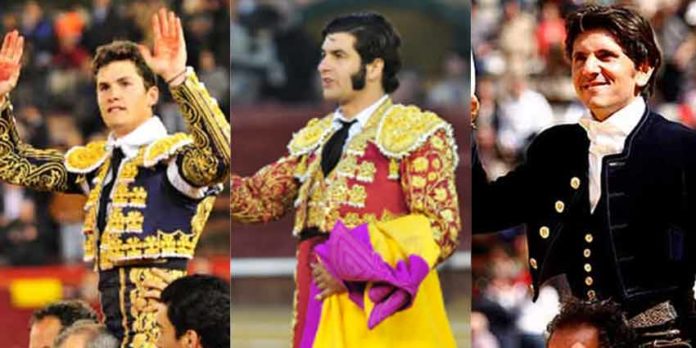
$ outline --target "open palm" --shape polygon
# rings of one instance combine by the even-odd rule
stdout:
[[[146,62],[151,69],[167,81],[174,77],[185,69],[187,56],[185,42],[180,18],[172,12],[162,8],[152,16],[152,26],[154,37],[154,43],[152,51],[144,46],[140,46],[141,52]]]
[[[0,96],[4,96],[12,90],[16,85],[20,74],[21,66],[20,62],[23,52],[24,38],[15,30],[5,35],[0,52]]]

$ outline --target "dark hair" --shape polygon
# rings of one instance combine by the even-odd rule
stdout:
[[[656,40],[654,32],[649,22],[633,9],[619,6],[609,6],[589,5],[569,14],[566,19],[566,27],[565,52],[568,59],[572,61],[573,44],[579,35],[586,31],[598,29],[605,30],[611,34],[616,42],[621,46],[623,51],[633,62],[637,69],[641,64],[646,64],[655,69],[648,82],[641,90],[641,94],[647,97],[653,92],[657,73],[662,63],[662,53]]]
[[[191,275],[177,279],[167,286],[161,294],[161,300],[167,307],[167,316],[175,329],[176,338],[180,338],[187,330],[194,330],[201,338],[201,342],[204,348],[230,347],[230,300],[229,285],[219,278],[206,275]]]
[[[98,47],[94,58],[92,62],[92,70],[95,77],[101,68],[115,61],[129,61],[133,62],[139,74],[143,79],[146,90],[157,85],[157,79],[156,75],[150,68],[145,61],[136,44],[129,41],[115,41]]]
[[[74,323],[81,320],[88,320],[96,323],[98,319],[97,314],[87,303],[79,300],[66,300],[49,304],[45,307],[34,312],[30,319],[30,326],[47,317],[56,317],[61,322],[61,332],[72,325]]]
[[[390,22],[380,14],[368,12],[344,15],[333,19],[322,31],[322,40],[330,34],[344,32],[352,35],[356,38],[355,47],[361,59],[361,69],[356,76],[358,81],[353,81],[355,90],[364,87],[365,65],[371,63],[378,57],[384,61],[384,67],[382,79],[382,86],[386,93],[390,93],[396,90],[399,86],[397,75],[401,67],[401,61],[399,50],[401,43],[400,37]],[[359,80],[362,80],[362,87]]]
[[[623,312],[618,304],[609,300],[588,302],[575,298],[568,298],[562,304],[561,311],[551,322],[547,328],[549,335],[549,341],[553,333],[561,329],[566,329],[575,326],[588,325],[596,328],[599,334],[599,346],[606,348],[629,348],[634,347],[636,336],[634,332],[626,320]]]

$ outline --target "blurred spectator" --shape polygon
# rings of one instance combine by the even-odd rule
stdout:
[[[30,339],[29,348],[48,348],[53,347],[53,342],[58,335],[76,322],[85,320],[93,323],[97,323],[97,315],[95,311],[84,302],[77,300],[68,300],[52,303],[43,308],[36,311],[32,314],[30,321]]]
[[[527,77],[523,74],[512,74],[507,81],[507,93],[500,103],[498,138],[498,146],[504,154],[516,159],[521,155],[531,139],[542,130],[552,125],[554,120],[553,112],[550,105],[544,96],[529,87]]]
[[[468,78],[469,76],[467,68],[469,62],[462,56],[455,52],[448,52],[444,58],[443,67],[443,78],[430,89],[428,96],[428,104],[436,106],[461,106],[465,104],[467,94],[470,88]]]
[[[18,216],[0,229],[0,243],[4,254],[11,265],[37,265],[42,264],[48,261],[47,253],[50,248],[47,242],[47,237],[39,231],[35,222],[35,214],[34,201],[25,198],[21,203]]]
[[[141,30],[137,27],[135,23],[124,15],[124,9],[113,4],[111,0],[92,0],[92,8],[90,12],[90,20],[86,28],[82,37],[82,45],[90,52],[94,52],[98,46],[109,43],[115,39],[123,39],[127,38],[134,41],[141,41],[143,37]]]

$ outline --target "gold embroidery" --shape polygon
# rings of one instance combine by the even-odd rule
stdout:
[[[308,154],[322,144],[334,130],[332,126],[333,115],[328,115],[321,119],[315,118],[310,120],[305,127],[293,135],[292,141],[288,144],[288,150],[292,156],[300,156]]]
[[[23,143],[19,137],[14,122],[14,117],[11,112],[12,108],[8,106],[0,112],[0,180],[12,184],[43,191],[65,191],[69,189],[68,172],[64,164],[64,155],[54,150],[37,150]]]
[[[145,281],[154,277],[151,268],[131,268],[128,277],[134,288],[129,292],[130,310],[130,314],[132,321],[129,330],[134,334],[130,346],[141,348],[154,348],[159,334],[159,328],[157,324],[155,307],[153,301],[157,301],[153,299],[148,299],[145,295],[148,289],[144,284]],[[161,268],[160,271],[167,273],[174,279],[181,277],[185,275],[185,271],[179,270],[174,270]]]
[[[359,166],[358,170],[358,174],[355,178],[359,181],[369,183],[373,182],[377,170],[375,164],[367,161],[363,161]]]
[[[293,200],[298,193],[298,184],[294,176],[298,158],[287,157],[265,167],[249,178],[243,178],[236,175],[231,175],[230,192],[231,190],[230,204],[232,219],[243,222],[266,222],[282,217],[292,205]]]
[[[342,176],[348,178],[355,178],[356,174],[357,164],[357,158],[354,156],[348,155],[341,160],[336,167],[337,175]]]
[[[97,168],[108,156],[108,154],[105,141],[95,141],[83,146],[77,146],[70,149],[65,155],[65,165],[68,171],[78,173],[87,173]]]
[[[414,167],[414,171],[420,173],[425,172],[428,168],[428,160],[423,157],[419,157],[414,160],[413,165]]]
[[[159,139],[146,147],[145,150],[143,164],[146,167],[151,167],[160,161],[168,158],[176,153],[180,148],[194,142],[191,137],[184,133],[177,133]]]
[[[434,237],[441,249],[440,260],[448,257],[454,250],[457,244],[457,235],[461,225],[458,207],[457,195],[454,183],[454,171],[456,158],[453,139],[446,128],[434,133],[429,140],[416,150],[408,157],[404,159],[405,163],[402,182],[402,188],[406,194],[411,213],[425,215],[431,222]],[[432,164],[424,171],[423,163]]]
[[[193,140],[192,146],[183,147],[181,152],[182,160],[181,173],[188,181],[199,187],[208,186],[224,179],[229,171],[230,157],[230,125],[226,117],[220,110],[216,102],[198,80],[193,71],[188,70],[184,83],[170,89],[173,98],[179,106],[186,123],[188,132]]]
[[[348,200],[348,190],[347,179],[338,177],[332,184],[329,190],[329,199],[335,202],[344,202]]]
[[[390,158],[388,179],[394,180],[398,180],[399,178],[399,164],[397,160],[393,158],[391,160]]]
[[[348,197],[348,201],[345,203],[351,206],[361,208],[365,206],[365,202],[367,197],[366,191],[364,186],[358,185],[357,184],[352,186],[349,192]]]
[[[108,162],[102,163],[102,165],[94,179],[94,186],[91,191],[90,191],[84,208],[86,212],[82,229],[85,239],[83,244],[84,248],[84,255],[83,259],[88,262],[93,261],[97,254],[97,221],[98,203],[102,187],[102,183],[108,172],[110,166]]]
[[[376,142],[381,151],[386,155],[390,157],[402,158],[421,146],[435,131],[448,127],[449,125],[432,112],[425,112],[414,106],[394,105],[383,118],[376,138]]]

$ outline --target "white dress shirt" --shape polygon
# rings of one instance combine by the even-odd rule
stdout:
[[[343,150],[345,150],[346,146],[354,136],[360,133],[366,124],[370,117],[378,108],[389,96],[386,94],[379,99],[375,102],[366,108],[361,111],[351,119],[349,120],[344,116],[339,108],[334,112],[333,125],[334,128],[338,129],[342,126],[341,122],[349,122],[353,120],[358,120],[349,128],[348,136],[344,145]]]
[[[579,124],[584,128],[590,141],[589,156],[589,196],[591,211],[593,213],[601,197],[601,184],[602,160],[604,156],[621,153],[624,148],[626,138],[639,122],[646,109],[646,105],[644,99],[639,96],[627,105],[610,116],[602,122],[595,120],[592,116],[588,114],[584,116],[579,120]]]

